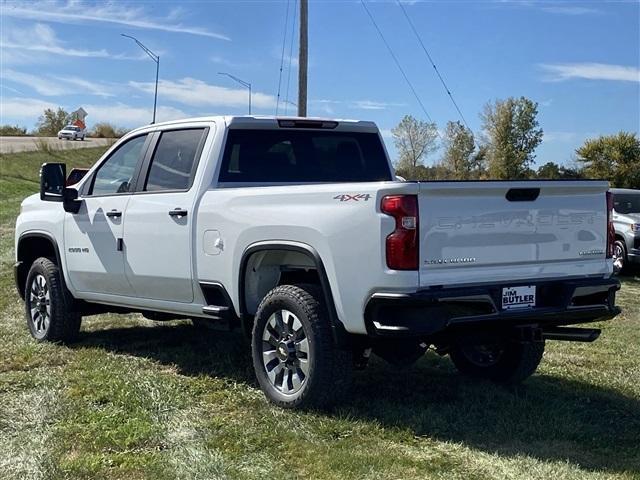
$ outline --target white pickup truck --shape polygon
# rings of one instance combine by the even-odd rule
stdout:
[[[69,341],[78,333],[82,316],[106,312],[137,312],[156,320],[180,318],[238,328],[250,335],[256,378],[268,398],[282,407],[323,407],[335,402],[347,392],[353,368],[364,367],[371,351],[398,366],[413,364],[431,345],[439,354],[448,354],[460,372],[501,382],[518,382],[533,374],[542,357],[546,340],[594,341],[601,330],[566,326],[608,319],[620,313],[614,298],[620,282],[611,277],[614,236],[611,220],[612,201],[605,181],[547,181],[407,182],[396,180],[377,127],[371,122],[293,118],[253,117],[210,117],[157,124],[134,130],[121,139],[73,186],[65,186],[65,164],[46,163],[41,170],[41,192],[23,201],[15,230],[16,283],[25,302],[28,327],[36,340]]]

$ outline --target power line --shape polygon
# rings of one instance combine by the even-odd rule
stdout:
[[[289,91],[291,71],[292,57],[293,53],[294,39],[296,20],[297,8],[298,1],[294,0],[294,7],[292,24],[291,33],[291,39],[289,56],[288,63],[288,68],[287,79],[285,101],[285,116],[287,113],[289,102]]]
[[[405,8],[399,0],[396,0],[396,2],[401,9],[405,17],[417,39],[438,77],[463,122],[467,129],[471,131],[461,110],[455,100],[444,79],[438,69],[429,52],[423,42],[421,38],[409,16]]]
[[[361,0],[361,3],[382,40],[394,61],[397,67],[400,71],[405,80],[429,122],[434,123],[431,117],[428,113],[424,105],[420,99],[414,87],[401,65],[398,59],[383,34],[365,3],[364,0]],[[441,138],[439,131],[436,129],[437,136]]]
[[[280,100],[281,87],[283,67],[284,63],[284,55],[286,43],[288,24],[289,10],[290,4],[290,0],[287,0],[286,13],[285,18],[284,33],[282,47],[281,59],[279,73],[278,89],[277,94],[276,115],[278,115],[279,104]]]

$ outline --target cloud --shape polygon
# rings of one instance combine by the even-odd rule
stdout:
[[[242,68],[257,67],[261,65],[259,62],[239,62],[233,61],[218,55],[210,56],[210,61],[217,64],[226,66],[234,68]]]
[[[248,90],[223,87],[209,84],[197,79],[187,77],[176,81],[160,80],[158,87],[158,95],[173,102],[181,103],[186,105],[202,107],[206,106],[221,107],[243,107],[248,105]],[[252,92],[252,106],[264,109],[275,108],[276,100],[274,96],[258,92]],[[135,82],[131,81],[130,86],[146,93],[153,94],[155,84],[151,82]]]
[[[573,4],[570,2],[557,1],[515,0],[495,0],[493,3],[505,5],[511,5],[517,7],[530,8],[534,8],[544,12],[556,14],[576,16],[581,15],[599,14],[603,11],[591,7],[587,7]]]
[[[113,104],[82,104],[83,108],[88,112],[89,126],[99,122],[108,122],[118,126],[131,127],[139,127],[150,123],[153,112],[151,107],[136,107],[121,103]],[[30,120],[34,123],[46,108],[56,109],[61,107],[69,111],[75,110],[78,106],[77,104],[69,105],[54,103],[41,99],[21,97],[15,97],[7,98],[3,97],[0,103],[0,115],[4,121]],[[161,105],[157,110],[157,121],[166,121],[189,117],[190,115],[179,109]]]
[[[597,9],[586,7],[571,5],[553,5],[551,6],[545,6],[541,7],[541,10],[546,12],[565,15],[570,15],[574,16],[581,15],[598,14],[602,12]]]
[[[104,49],[96,50],[91,50],[65,45],[56,35],[53,29],[47,25],[38,23],[31,28],[10,29],[4,28],[0,40],[0,47],[3,51],[3,64],[12,63],[32,63],[45,59],[50,55],[56,55],[74,57],[110,58],[114,59],[137,60],[143,59],[141,55],[131,56],[111,53]],[[42,57],[34,57],[32,53],[28,52],[47,54]],[[6,59],[7,49],[16,51]]]
[[[401,103],[383,102],[367,100],[361,100],[349,103],[351,108],[369,110],[384,110],[390,107],[395,107],[404,106],[405,104]]]
[[[115,95],[111,87],[103,84],[88,81],[82,78],[73,76],[45,75],[34,75],[20,72],[10,69],[5,68],[0,71],[0,78],[32,88],[38,93],[45,96],[55,96],[87,94],[105,97],[110,97]]]
[[[39,99],[19,97],[10,97],[12,98],[3,97],[0,102],[0,116],[3,120],[3,123],[7,121],[6,119],[31,119],[34,123],[43,112],[47,108],[57,109],[59,105]]]
[[[568,143],[575,142],[580,136],[577,132],[562,131],[544,131],[543,142],[561,142]]]
[[[563,81],[571,79],[606,80],[619,81],[640,82],[640,69],[637,67],[618,65],[597,63],[567,63],[565,64],[542,64],[538,65],[548,74],[545,78],[546,81]]]
[[[380,131],[381,136],[386,140],[392,140],[393,138],[393,134],[391,129],[387,129],[381,128]]]
[[[104,97],[111,97],[115,96],[113,87],[105,84],[86,80],[86,79],[74,76],[64,76],[54,75],[50,77],[57,80],[67,87],[67,94],[70,90],[73,94],[82,93]],[[74,88],[69,88],[70,86]]]
[[[224,40],[231,40],[228,36],[203,28],[174,23],[181,14],[180,10],[175,9],[165,18],[152,18],[143,7],[134,7],[120,3],[112,3],[98,4],[77,0],[60,1],[52,0],[50,1],[22,2],[3,5],[3,16],[40,21],[54,22],[68,24],[107,23],[142,29],[149,29],[202,36]]]
[[[320,104],[325,110],[332,105],[342,105],[350,109],[373,110],[385,110],[391,107],[401,107],[407,105],[403,103],[387,102],[368,100],[352,100],[348,101],[328,99],[314,99],[309,102],[311,103]],[[330,113],[334,113],[332,109]]]
[[[90,104],[82,105],[84,109],[88,112],[88,120],[93,124],[100,122],[108,122],[118,126],[131,127],[137,127],[149,124],[151,121],[153,113],[153,108],[136,107],[121,103],[107,105],[101,104]],[[166,106],[160,106],[157,108],[156,121],[160,122],[174,120],[192,116],[177,108]]]

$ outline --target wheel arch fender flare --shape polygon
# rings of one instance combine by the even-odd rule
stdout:
[[[274,251],[272,250],[290,251],[300,253],[311,259],[317,271],[321,288],[328,314],[330,325],[335,342],[340,346],[345,346],[348,340],[348,334],[343,324],[338,317],[332,293],[331,286],[324,264],[320,255],[315,248],[307,244],[299,242],[265,241],[250,244],[243,252],[241,258],[239,267],[238,288],[238,302],[240,317],[245,318],[247,314],[245,291],[245,284],[248,263],[251,257],[256,253],[263,251]]]
[[[45,231],[27,231],[20,235],[16,244],[16,252],[15,277],[16,287],[21,298],[24,300],[24,283],[26,280],[30,265],[25,264],[23,260],[24,256],[23,250],[26,240],[33,239],[38,239],[46,241],[50,244],[55,255],[56,264],[60,267],[63,277],[66,277],[66,270],[64,266],[63,260],[58,243],[54,236],[50,233]],[[43,254],[32,258],[34,259],[45,255]],[[68,279],[65,278],[65,282],[68,286]]]

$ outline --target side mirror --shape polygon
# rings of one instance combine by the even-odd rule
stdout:
[[[63,203],[63,207],[66,212],[75,214],[79,211],[83,201],[77,199],[79,194],[77,189],[70,187],[65,187],[62,193]]]
[[[59,202],[63,201],[62,194],[65,187],[66,175],[66,165],[63,163],[46,163],[42,165],[40,175],[40,199],[43,201],[50,201]]]

